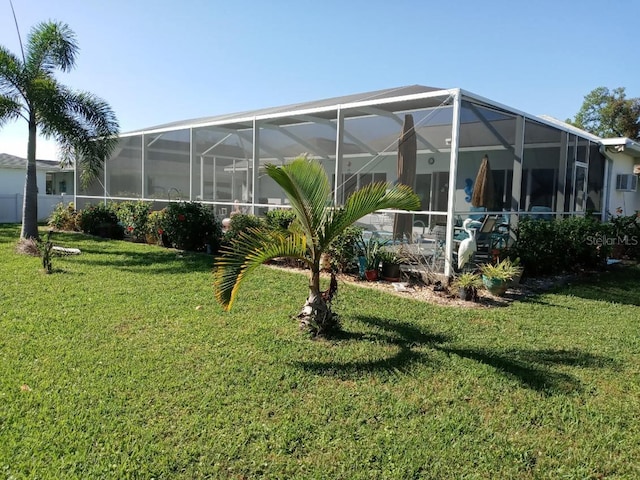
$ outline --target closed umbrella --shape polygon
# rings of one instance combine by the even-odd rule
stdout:
[[[471,202],[474,207],[484,207],[490,211],[495,209],[495,191],[493,179],[489,162],[488,156],[484,155],[479,169],[477,173],[472,195]]]
[[[411,114],[406,114],[404,120],[402,129],[398,143],[398,158],[397,163],[398,183],[406,185],[415,190],[417,151],[417,142],[413,117]],[[410,214],[397,214],[395,218],[393,235],[395,239],[401,239],[406,235],[411,235],[412,231],[412,218]]]

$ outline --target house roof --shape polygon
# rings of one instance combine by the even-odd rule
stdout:
[[[27,159],[17,156],[5,153],[0,153],[0,168],[25,169],[27,164]],[[57,171],[62,170],[60,166],[60,162],[56,160],[36,160],[36,168],[40,170],[48,170]]]
[[[611,138],[603,139],[601,142],[603,145],[613,147],[620,152],[625,152],[625,151],[634,157],[640,157],[640,143],[626,137],[618,137],[616,138]]]

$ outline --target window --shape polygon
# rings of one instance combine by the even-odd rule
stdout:
[[[637,176],[630,174],[618,174],[616,178],[616,190],[623,191],[628,191],[635,192],[637,189]]]

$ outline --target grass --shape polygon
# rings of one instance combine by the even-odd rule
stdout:
[[[22,479],[127,478],[161,479],[226,478],[410,479],[417,478],[639,478],[640,472],[640,338],[638,331],[640,268],[601,275],[594,283],[573,285],[502,308],[470,309],[440,307],[343,284],[336,307],[343,320],[344,334],[331,340],[311,341],[300,334],[292,317],[304,302],[307,280],[302,275],[264,268],[246,282],[232,313],[222,312],[212,295],[210,256],[184,254],[145,245],[94,239],[75,234],[55,234],[56,244],[81,248],[83,255],[53,258],[54,274],[44,275],[38,258],[13,254],[20,228],[4,224],[0,234],[0,478]]]

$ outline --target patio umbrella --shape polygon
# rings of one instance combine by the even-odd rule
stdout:
[[[475,181],[472,195],[471,202],[474,207],[484,207],[490,211],[495,209],[495,190],[491,171],[488,156],[484,155],[479,169]]]
[[[411,114],[406,114],[398,143],[398,156],[397,163],[398,183],[409,186],[415,190],[417,151],[417,142],[413,117]],[[396,214],[394,224],[394,230],[393,235],[394,239],[401,239],[406,235],[411,236],[412,230],[412,216],[409,214]]]

